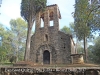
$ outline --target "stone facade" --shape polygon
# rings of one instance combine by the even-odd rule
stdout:
[[[84,64],[83,54],[73,54],[71,55],[72,59],[72,64]]]
[[[59,9],[57,5],[56,4],[54,5],[47,6],[46,10],[43,12],[39,12],[36,16],[36,23],[34,36],[33,34],[31,38],[30,54],[30,61],[33,61],[34,63],[43,64],[62,64],[71,63],[71,57],[70,55],[75,53],[74,50],[74,45],[75,45],[72,38],[72,35],[66,34],[60,31],[59,30],[59,19],[61,19],[61,17]],[[42,19],[44,23],[44,27],[41,27],[41,19]],[[50,21],[53,21],[53,26],[50,26]]]

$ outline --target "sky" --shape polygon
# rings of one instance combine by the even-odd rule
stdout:
[[[2,3],[0,9],[0,14],[1,12],[0,17],[0,23],[4,25],[5,27],[10,28],[10,24],[9,23],[11,19],[15,19],[21,17],[20,14],[20,10],[21,0],[2,0]],[[75,0],[48,0],[47,3],[47,5],[57,4],[59,8],[61,15],[62,18],[59,20],[60,28],[60,30],[63,26],[67,25],[65,26],[69,26],[69,23],[74,22],[74,20],[71,13],[74,12],[74,8]]]

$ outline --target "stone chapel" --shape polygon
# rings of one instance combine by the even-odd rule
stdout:
[[[40,12],[36,15],[36,19],[35,24],[36,22],[35,31],[34,36],[33,34],[31,38],[30,53],[30,60],[34,62],[34,63],[43,64],[66,64],[71,63],[71,57],[70,55],[75,53],[74,47],[75,45],[73,40],[72,35],[68,34],[66,34],[60,31],[59,28],[59,19],[61,19],[61,15],[58,7],[55,3],[55,5],[51,5],[47,6],[44,12]],[[44,27],[41,27],[41,19],[42,19],[44,23]],[[50,26],[50,21],[53,21],[53,26]]]

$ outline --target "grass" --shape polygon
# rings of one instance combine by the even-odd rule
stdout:
[[[2,63],[4,62],[0,63],[0,66],[12,66],[14,64],[9,62]]]

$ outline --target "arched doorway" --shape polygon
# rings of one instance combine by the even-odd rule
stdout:
[[[50,52],[47,50],[45,50],[43,54],[43,64],[50,64]]]

